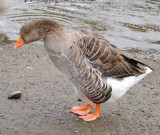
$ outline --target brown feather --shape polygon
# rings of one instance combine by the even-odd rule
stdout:
[[[81,40],[83,40],[87,49],[86,57],[90,62],[90,64],[101,72],[103,77],[110,77],[121,78],[134,75],[135,76],[137,76],[145,72],[144,65],[144,64],[135,59],[131,56],[126,53],[123,52],[118,48],[114,45],[109,43],[109,41],[108,41],[99,35],[94,33],[88,32],[84,30],[83,29],[83,33],[85,33],[85,37],[84,35]],[[84,49],[82,41],[79,45],[83,52]],[[90,40],[88,39],[89,37],[90,39]]]

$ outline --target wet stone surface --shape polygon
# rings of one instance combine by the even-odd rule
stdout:
[[[131,89],[120,99],[113,103],[105,102],[107,103],[102,104],[101,109],[102,115],[97,120],[90,122],[84,122],[76,115],[69,112],[72,106],[84,106],[83,102],[78,101],[73,88],[70,83],[62,75],[56,68],[48,56],[43,46],[37,45],[26,46],[16,51],[12,51],[13,47],[12,45],[3,46],[3,53],[0,53],[0,57],[3,61],[0,64],[0,77],[3,78],[0,82],[0,134],[15,135],[29,134],[32,135],[40,134],[47,135],[49,134],[54,135],[60,134],[71,135],[77,134],[84,135],[109,135],[139,135],[147,134],[160,135],[160,120],[159,122],[160,115],[159,111],[160,105],[159,91],[160,81],[159,60],[153,61],[149,59],[145,59],[141,58],[141,61],[154,68],[154,72],[151,73]],[[23,97],[21,100],[9,100],[5,97],[10,91],[17,89],[22,89]],[[33,67],[33,69],[26,68],[29,66]],[[34,57],[38,55],[40,57]]]

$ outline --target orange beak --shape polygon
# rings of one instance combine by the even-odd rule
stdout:
[[[16,49],[24,45],[25,44],[27,43],[22,39],[21,35],[17,41],[16,46],[15,44],[14,49]]]

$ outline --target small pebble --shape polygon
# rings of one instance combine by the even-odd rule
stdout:
[[[31,67],[27,66],[27,69],[29,69],[33,70],[33,67]]]
[[[77,101],[82,101],[82,100],[78,98]]]
[[[19,99],[21,97],[22,93],[21,91],[17,91],[13,92],[8,95],[8,99]]]
[[[74,133],[78,133],[78,131],[76,130],[73,131]]]

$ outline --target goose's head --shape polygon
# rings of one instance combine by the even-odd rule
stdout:
[[[64,31],[63,27],[57,22],[52,20],[44,19],[39,19],[41,20],[37,20],[29,22],[23,25],[20,30],[20,36],[15,46],[14,45],[14,49],[16,49],[24,45],[25,44],[39,40],[48,36],[49,35],[54,33],[56,35],[61,35],[59,34],[63,32],[61,31]]]

